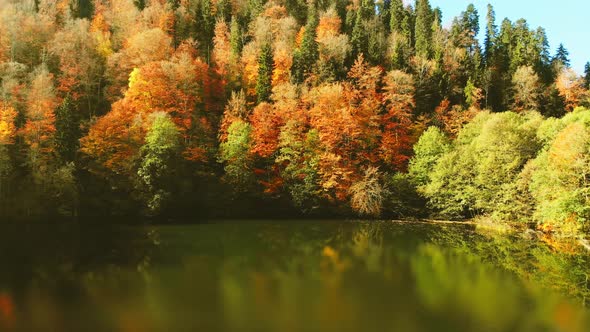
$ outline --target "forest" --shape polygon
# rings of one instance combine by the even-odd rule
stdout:
[[[544,28],[530,28],[525,19],[497,21],[492,4],[481,14],[471,4],[446,27],[442,24],[442,11],[423,0],[408,5],[400,0],[0,0],[0,219],[41,219],[67,217],[120,217],[139,216],[163,218],[204,217],[322,217],[486,219],[501,223],[520,223],[563,235],[590,232],[590,62],[582,76],[571,68],[567,49],[561,44],[552,55]],[[478,40],[480,15],[484,15],[483,45]]]

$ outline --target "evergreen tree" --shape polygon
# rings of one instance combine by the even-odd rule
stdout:
[[[383,63],[385,53],[387,48],[385,27],[381,19],[374,17],[367,25],[368,37],[367,54],[367,58],[371,64],[380,65]]]
[[[375,1],[373,0],[361,0],[361,5],[360,7],[361,11],[361,15],[364,21],[365,20],[369,20],[373,17],[375,16]]]
[[[135,5],[139,10],[143,10],[146,6],[146,0],[133,0],[133,2]]]
[[[75,0],[70,2],[70,7],[73,17],[78,18],[85,18],[90,19],[92,16],[94,9],[93,1],[91,0]]]
[[[319,21],[315,1],[312,1],[308,7],[308,18],[300,48],[294,54],[292,67],[293,79],[296,83],[301,83],[304,81],[306,74],[312,72],[314,66],[319,57],[318,46],[316,39],[316,32]]]
[[[495,13],[491,4],[488,4],[487,8],[486,25],[486,33],[484,43],[484,59],[487,66],[490,66],[494,52],[494,49],[497,36],[497,27],[495,23]]]
[[[199,5],[196,10],[195,19],[194,33],[197,37],[198,43],[202,53],[209,64],[209,62],[213,46],[213,42],[215,22],[215,18],[212,11],[212,5],[210,0],[200,0]]]
[[[390,18],[389,25],[391,33],[395,32],[399,33],[403,33],[404,29],[403,28],[404,21],[406,12],[403,6],[403,0],[391,0],[390,11]]]
[[[479,32],[479,15],[473,4],[469,4],[466,10],[462,14],[462,27],[463,33],[467,33],[467,40],[468,44],[467,46],[470,52],[473,53],[478,43],[476,38]]]
[[[236,17],[232,15],[230,26],[230,41],[232,54],[237,58],[240,56],[242,49],[243,45],[242,38],[242,32],[240,26]]]
[[[558,65],[560,64],[568,68],[570,67],[569,53],[562,43],[560,43],[555,55],[552,60],[554,64]]]
[[[54,137],[56,150],[62,161],[65,162],[74,161],[76,153],[79,147],[78,142],[81,134],[80,131],[80,125],[79,120],[74,110],[74,106],[69,95],[63,100],[61,105],[56,109],[55,116],[55,122],[56,132]]]
[[[391,4],[392,0],[383,0],[381,1],[377,1],[376,4],[377,8],[377,12],[382,21],[383,26],[387,27],[389,29],[390,25],[391,15]]]
[[[257,80],[256,89],[258,103],[265,102],[269,102],[272,90],[272,85],[273,59],[273,55],[271,47],[269,43],[266,43],[262,46],[260,55],[258,61],[258,76]]]
[[[432,11],[429,0],[417,0],[416,3],[415,41],[415,46],[416,54],[424,57],[429,58],[431,53],[432,31],[432,17],[433,19]]]
[[[590,62],[587,62],[585,65],[584,76],[585,88],[590,89]]]
[[[307,7],[306,1],[302,0],[286,0],[285,2],[285,6],[287,10],[290,14],[292,16],[297,20],[299,24],[303,25],[306,21]]]
[[[352,57],[353,59],[357,58],[360,54],[368,54],[368,35],[365,22],[362,17],[362,9],[359,9],[356,13],[356,17],[353,28],[351,37],[352,51]]]
[[[232,17],[232,12],[231,1],[229,0],[218,0],[216,4],[216,15],[218,19],[221,19],[229,23]]]

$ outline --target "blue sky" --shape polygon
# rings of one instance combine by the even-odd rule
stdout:
[[[480,42],[483,42],[483,36],[485,32],[485,21],[488,2],[493,5],[496,15],[496,23],[499,27],[505,16],[513,22],[520,18],[526,18],[530,28],[541,26],[547,31],[552,56],[559,44],[563,43],[569,52],[572,66],[579,74],[583,74],[585,62],[590,61],[590,0],[488,0],[430,0],[431,7],[440,7],[443,13],[443,25],[449,26],[453,18],[465,10],[468,4],[473,3],[477,8],[480,19]],[[410,0],[405,2],[414,2]]]

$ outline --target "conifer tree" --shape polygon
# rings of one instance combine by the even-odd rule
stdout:
[[[361,54],[368,54],[368,34],[367,34],[365,22],[362,17],[362,8],[356,11],[356,16],[353,28],[351,37],[352,51],[352,57],[357,58]]]
[[[569,53],[562,43],[560,43],[555,55],[553,58],[553,63],[556,64],[560,64],[568,68],[570,67]]]
[[[433,19],[432,11],[429,0],[417,0],[416,3],[415,41],[415,46],[416,54],[425,58],[429,58],[431,53],[432,31],[432,17]]]
[[[315,0],[308,5],[308,19],[303,36],[300,48],[295,52],[293,61],[292,72],[295,83],[300,83],[304,81],[306,74],[312,72],[314,66],[319,57],[318,46],[316,39],[316,32],[319,21]]]
[[[55,143],[56,151],[62,160],[63,162],[74,161],[76,153],[79,147],[78,142],[80,135],[80,129],[79,120],[74,110],[74,106],[69,95],[68,95],[56,110],[55,115],[55,124],[56,130],[54,139]]]
[[[405,16],[405,10],[403,6],[403,0],[391,0],[390,9],[390,18],[389,25],[391,34],[392,32],[403,33],[403,27]]]
[[[495,23],[495,13],[492,5],[488,4],[487,8],[486,25],[486,33],[484,43],[484,58],[486,66],[490,66],[494,52],[494,49],[497,36],[497,27]]]
[[[258,61],[258,76],[257,80],[256,89],[258,103],[265,102],[269,101],[272,90],[272,83],[273,61],[273,55],[271,47],[269,43],[265,43],[262,47],[260,55]]]
[[[232,55],[237,58],[241,53],[243,45],[242,40],[242,32],[240,26],[236,17],[232,15],[230,26],[230,40]]]

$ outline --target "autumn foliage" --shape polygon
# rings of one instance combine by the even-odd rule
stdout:
[[[19,211],[29,211],[31,205],[54,204],[54,211],[74,211],[71,205],[66,210],[61,204],[69,200],[99,211],[112,205],[127,213],[134,211],[157,213],[200,211],[223,214],[229,205],[250,204],[285,208],[306,213],[377,216],[398,213],[404,197],[411,197],[417,205],[426,203],[416,188],[431,179],[429,168],[441,167],[441,184],[483,189],[522,194],[528,201],[547,199],[521,182],[498,188],[497,169],[511,166],[524,168],[523,160],[507,160],[521,152],[506,147],[524,141],[496,134],[508,129],[536,144],[548,144],[554,134],[563,130],[558,123],[533,140],[530,128],[542,120],[538,117],[581,116],[575,111],[590,105],[590,68],[584,79],[572,69],[564,46],[551,58],[544,29],[531,30],[525,20],[496,22],[490,5],[484,46],[480,44],[477,8],[470,6],[447,27],[442,25],[441,13],[424,0],[405,7],[404,1],[273,1],[147,0],[35,1],[0,1],[0,170],[2,187],[21,192],[34,192],[34,203],[29,203],[25,194],[15,195],[14,202],[25,202]],[[482,139],[494,139],[503,155],[479,141],[436,164],[432,161],[480,129],[482,118],[495,113],[506,128],[497,128],[491,120]],[[463,205],[452,207],[460,214],[473,201],[470,213],[493,210],[483,203],[506,198],[503,193],[475,200],[468,189],[453,197]],[[476,182],[452,182],[462,176],[446,177],[450,171],[482,172]],[[416,152],[430,151],[421,162],[410,162]],[[490,163],[475,170],[472,155]],[[430,207],[449,201],[444,192],[438,202],[429,201]],[[419,180],[412,179],[412,165],[419,165]],[[439,138],[449,144],[439,145],[431,141]],[[549,165],[558,167],[551,156]],[[91,194],[76,198],[81,191]]]

